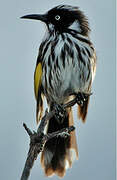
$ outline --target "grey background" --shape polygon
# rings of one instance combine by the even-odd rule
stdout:
[[[24,121],[31,129],[36,129],[35,114],[35,101],[33,91],[33,76],[39,45],[44,35],[45,27],[41,22],[21,20],[19,17],[26,14],[35,13],[43,13],[58,4],[69,4],[79,6],[89,18],[90,24],[92,30],[91,34],[91,38],[96,48],[98,60],[97,67],[97,72],[95,80],[93,84],[92,95],[86,124],[82,124],[82,122],[77,119],[76,106],[74,109],[74,114],[79,152],[79,160],[74,163],[72,168],[67,171],[66,176],[62,179],[66,180],[70,179],[89,180],[115,180],[115,1],[113,0],[62,0],[42,0],[44,1],[36,0],[22,0],[18,1],[14,0],[10,1],[5,0],[1,2],[0,9],[0,180],[19,180],[23,168],[27,153],[29,141],[28,137],[22,126]],[[40,165],[39,157],[32,168],[30,179],[34,180],[41,179],[46,179]],[[50,179],[59,179],[55,176]]]

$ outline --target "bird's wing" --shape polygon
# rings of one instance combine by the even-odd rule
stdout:
[[[42,87],[42,83],[41,85],[42,81],[42,63],[40,62],[38,63],[37,64],[35,69],[34,78],[34,87],[35,97],[37,102],[36,109],[36,118],[37,124],[42,117],[43,111],[43,100]]]

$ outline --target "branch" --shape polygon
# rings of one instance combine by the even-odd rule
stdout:
[[[33,166],[34,162],[37,158],[38,154],[42,151],[46,142],[54,137],[60,136],[64,137],[70,135],[70,132],[75,130],[75,127],[73,126],[68,127],[52,133],[44,134],[44,130],[47,123],[55,114],[56,112],[56,108],[48,113],[46,109],[46,111],[44,116],[41,120],[40,124],[37,130],[37,132],[33,131],[33,133],[24,123],[23,125],[30,138],[30,145],[28,153],[28,156],[26,160],[22,175],[20,180],[28,180],[30,173],[31,170]],[[78,96],[76,95],[74,99],[71,101],[63,105],[62,106],[63,109],[73,106],[77,103],[78,103]],[[87,97],[91,95],[90,93]]]

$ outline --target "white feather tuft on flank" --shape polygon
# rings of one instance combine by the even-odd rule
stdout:
[[[77,155],[75,149],[71,148],[70,151],[70,156],[72,164],[74,160],[75,161],[77,159]]]
[[[91,58],[91,63],[92,67],[91,65],[92,75],[92,83],[95,77],[96,71],[95,61],[96,57],[96,53],[94,51],[93,58]]]
[[[69,151],[69,159],[66,159],[65,164],[65,168],[66,170],[71,167],[72,163],[76,160],[78,160],[78,159],[75,149],[71,148]]]
[[[68,170],[66,169],[70,168],[70,166],[68,160],[66,160],[65,163],[65,169]]]

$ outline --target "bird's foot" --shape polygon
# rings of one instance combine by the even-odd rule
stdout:
[[[67,114],[66,110],[64,110],[66,109],[61,106],[63,105],[57,104],[54,105],[55,111],[55,117],[58,122],[58,123],[62,124]]]
[[[63,138],[66,138],[70,136],[70,133],[66,132],[63,132],[59,135],[57,135]]]
[[[86,101],[87,101],[89,96],[93,94],[91,93],[88,94],[80,92],[76,95],[77,100],[77,104],[81,106],[83,106],[85,102]]]

